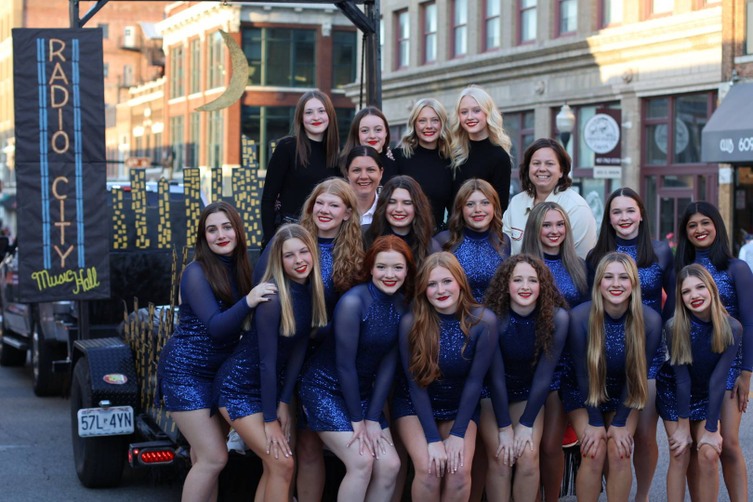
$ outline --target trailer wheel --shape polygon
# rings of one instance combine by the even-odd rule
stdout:
[[[2,342],[2,336],[5,330],[1,322],[0,324],[0,366],[7,367],[23,366],[25,364],[27,355],[26,350],[20,350]]]
[[[117,436],[86,438],[81,438],[78,434],[78,424],[77,413],[80,408],[96,407],[96,403],[92,403],[92,395],[89,368],[86,359],[82,357],[76,364],[73,374],[71,393],[71,416],[72,438],[74,462],[79,480],[86,488],[114,487],[120,483],[127,453],[126,441],[124,436]]]
[[[43,331],[41,332],[39,324],[35,322],[32,333],[32,342],[31,359],[33,374],[33,389],[35,394],[40,397],[58,395],[62,392],[63,375],[53,373],[52,366],[53,361],[56,355],[56,344],[45,339]]]

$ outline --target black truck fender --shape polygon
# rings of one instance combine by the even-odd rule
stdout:
[[[131,348],[121,339],[116,337],[75,340],[73,351],[73,368],[82,357],[88,366],[91,379],[92,403],[99,403],[103,401],[109,401],[111,406],[132,406],[136,415],[139,411],[139,387]]]

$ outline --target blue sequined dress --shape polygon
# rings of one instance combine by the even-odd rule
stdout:
[[[498,267],[510,254],[510,241],[507,235],[503,233],[503,240],[495,248],[495,241],[488,230],[484,232],[476,232],[464,226],[463,231],[463,238],[450,250],[456,257],[466,273],[474,298],[479,303],[483,303],[486,290]],[[434,238],[443,247],[450,238],[450,231],[443,231]]]
[[[158,393],[155,400],[164,399],[165,408],[169,411],[188,411],[211,408],[213,403],[213,383],[218,369],[235,348],[239,340],[243,323],[252,310],[246,302],[246,297],[239,295],[235,281],[235,269],[230,258],[219,256],[226,269],[237,301],[233,306],[224,305],[215,295],[200,264],[194,261],[186,266],[181,278],[181,302],[177,327],[161,352],[158,365]]]
[[[535,345],[536,339],[535,329],[539,313],[537,309],[528,316],[521,316],[511,310],[508,318],[499,321],[499,344],[503,360],[503,370],[495,367],[490,368],[492,401],[498,400],[500,384],[505,385],[509,403],[527,401],[525,409],[520,419],[520,423],[528,427],[532,427],[537,415],[547,398],[552,377],[560,357],[561,352],[566,342],[569,323],[568,312],[560,308],[555,312],[554,319],[555,328],[549,354],[538,354],[534,360],[536,349]]]
[[[440,325],[438,362],[442,377],[425,387],[421,387],[415,382],[409,369],[410,362],[409,333],[413,323],[413,314],[409,313],[402,317],[400,324],[400,357],[406,377],[411,406],[415,413],[404,413],[417,415],[428,443],[436,442],[441,440],[436,422],[455,420],[449,434],[463,438],[471,419],[478,420],[481,388],[496,349],[498,337],[496,316],[486,308],[476,311],[481,320],[471,328],[468,339],[462,332],[459,319],[454,315],[439,314]],[[399,414],[393,406],[393,417],[398,418],[405,415]],[[405,412],[407,408],[403,406],[400,411]]]
[[[402,294],[387,295],[370,282],[354,287],[343,296],[336,307],[334,322],[334,336],[327,338],[321,347],[309,360],[300,380],[299,396],[310,428],[315,431],[352,431],[351,422],[358,422],[364,419],[380,422],[383,428],[388,427],[382,411],[393,382],[398,356],[397,345],[399,321],[406,307]]]
[[[304,359],[312,322],[312,299],[308,284],[303,285],[290,281],[289,286],[295,321],[295,334],[287,338],[279,333],[281,321],[281,307],[279,295],[272,295],[269,301],[259,304],[256,309],[251,330],[245,333],[232,356],[225,361],[217,376],[217,401],[219,407],[226,407],[231,420],[262,412],[266,423],[277,419],[277,406],[279,402],[289,403]]]
[[[625,406],[624,401],[627,396],[625,331],[626,313],[618,319],[613,319],[605,312],[604,317],[604,325],[605,339],[604,348],[606,355],[606,383],[607,401],[602,403],[598,407],[586,406],[585,402],[588,395],[588,371],[587,367],[588,325],[592,302],[586,302],[571,310],[568,342],[573,359],[578,389],[562,389],[563,404],[567,412],[580,408],[587,408],[590,426],[604,426],[603,414],[616,411],[612,424],[616,426],[624,426],[631,409]],[[646,360],[650,362],[650,356],[654,354],[661,339],[662,325],[661,316],[652,309],[644,309],[645,346]]]
[[[544,253],[543,258],[545,264],[550,270],[554,278],[557,287],[560,293],[568,304],[571,309],[586,301],[590,298],[589,290],[584,291],[580,291],[577,287],[565,266],[560,255],[552,255]],[[561,379],[566,378],[575,379],[573,372],[571,359],[567,345],[565,345],[560,356],[560,360],[555,370],[550,387],[550,391],[558,391],[561,387]],[[586,278],[586,265],[584,259],[578,258],[580,264]]]
[[[742,334],[742,327],[738,321],[733,318],[728,318],[733,335],[734,343],[726,348],[722,353],[713,353],[712,345],[713,326],[711,322],[705,322],[691,315],[690,337],[692,356],[692,364],[687,364],[672,366],[668,360],[661,369],[657,377],[657,394],[656,403],[658,411],[663,420],[676,421],[680,418],[688,418],[694,421],[706,420],[705,429],[711,432],[716,431],[725,391],[724,385],[738,350]],[[671,340],[671,333],[668,322],[667,333],[667,340]]]
[[[743,330],[742,338],[736,359],[731,368],[727,380],[726,389],[731,391],[741,370],[753,371],[753,273],[747,263],[734,257],[730,259],[726,270],[720,270],[715,267],[709,256],[708,250],[695,248],[695,262],[707,269],[718,287],[720,298],[728,313],[742,324]]]

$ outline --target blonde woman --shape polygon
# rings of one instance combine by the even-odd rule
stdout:
[[[451,129],[452,139],[452,166],[454,177],[454,186],[453,193],[457,193],[460,187],[468,178],[483,178],[492,185],[498,194],[503,212],[508,208],[512,163],[510,155],[511,141],[504,129],[502,116],[490,95],[480,87],[473,85],[462,90],[458,98],[455,109],[455,115]]]
[[[247,446],[262,460],[263,472],[257,488],[256,499],[267,501],[287,501],[295,467],[292,452],[292,415],[289,405],[297,378],[304,360],[311,330],[327,325],[327,316],[316,244],[313,236],[299,224],[285,224],[277,231],[271,251],[269,264],[262,280],[271,281],[277,286],[278,294],[257,307],[250,330],[245,333],[232,356],[225,361],[217,376],[219,412],[239,434]]]
[[[727,313],[721,301],[717,286],[708,271],[699,264],[692,264],[683,268],[677,277],[675,315],[666,325],[665,330],[670,356],[657,377],[657,407],[666,429],[670,451],[670,461],[667,477],[667,499],[671,502],[684,501],[686,482],[693,487],[694,500],[714,502],[718,498],[719,486],[718,470],[723,441],[719,428],[720,411],[724,400],[726,380],[740,345],[742,334],[742,325]],[[687,476],[691,462],[696,476]],[[695,442],[695,452],[692,447]]]
[[[356,195],[348,183],[340,178],[330,178],[317,185],[304,203],[301,216],[301,226],[317,237],[320,267],[324,288],[328,319],[332,319],[335,306],[341,295],[355,284],[363,262],[364,254],[361,230],[358,214]],[[304,421],[300,421],[296,446],[296,453],[299,460],[307,469],[298,469],[296,484],[298,501],[303,502],[321,500],[324,489],[325,468],[322,444],[318,436],[306,427]],[[331,332],[331,321],[326,327],[319,329],[309,342],[310,355]],[[261,277],[266,268],[271,246],[266,247],[256,266],[255,276]]]
[[[416,103],[409,117],[406,131],[401,140],[400,144],[393,152],[397,165],[398,174],[410,176],[420,184],[431,204],[436,228],[444,229],[445,215],[452,210],[453,181],[451,167],[451,139],[447,113],[443,105],[434,98],[423,98]]]
[[[624,253],[611,252],[604,256],[597,267],[591,301],[582,304],[572,310],[570,316],[569,345],[573,360],[578,388],[563,392],[564,405],[581,443],[582,460],[577,474],[576,485],[579,501],[598,501],[603,473],[608,469],[607,486],[607,498],[611,501],[628,501],[632,479],[631,460],[639,410],[646,406],[648,397],[647,363],[655,352],[661,337],[662,317],[652,309],[643,309],[638,273],[634,260]]]

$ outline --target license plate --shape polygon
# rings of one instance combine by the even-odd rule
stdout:
[[[129,406],[121,406],[119,407],[79,409],[77,413],[78,423],[78,433],[80,437],[106,436],[115,435],[125,435],[133,433],[134,429],[133,407]]]

